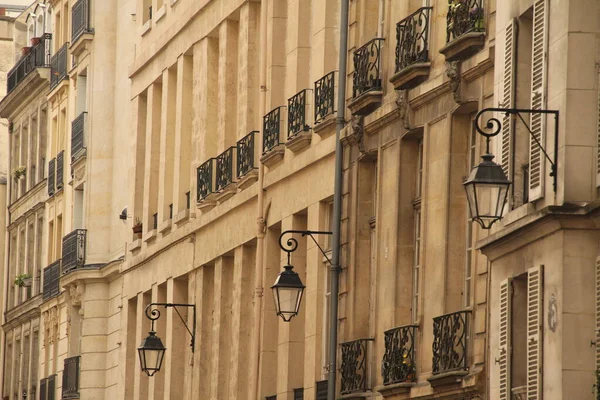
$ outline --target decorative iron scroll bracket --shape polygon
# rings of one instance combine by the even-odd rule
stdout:
[[[321,231],[299,230],[288,230],[283,232],[282,232],[279,238],[279,243],[280,247],[283,251],[287,252],[287,261],[288,265],[291,265],[291,253],[295,251],[298,246],[298,242],[295,238],[291,237],[286,240],[284,245],[283,239],[285,235],[292,234],[301,234],[302,238],[307,236],[311,238],[325,258],[326,258],[330,265],[333,265],[330,259],[326,253],[316,240],[313,235],[331,235],[334,233],[327,231]]]
[[[485,108],[477,113],[474,122],[477,132],[486,138],[486,152],[490,154],[489,142],[491,137],[497,136],[502,131],[502,123],[498,119],[493,117],[487,120],[485,126],[485,130],[480,126],[479,121],[482,114],[488,112],[503,112],[506,116],[510,115],[517,116],[528,130],[531,136],[544,155],[547,160],[551,165],[551,170],[549,175],[553,178],[553,188],[556,193],[557,186],[557,168],[558,140],[559,110],[540,110],[528,109],[506,108]],[[554,135],[554,160],[552,160],[538,139],[533,133],[530,127],[522,117],[521,113],[530,114],[535,114],[554,115],[555,124]]]
[[[191,336],[190,346],[193,354],[195,347],[196,317],[196,308],[195,304],[173,303],[151,303],[146,306],[145,311],[146,316],[151,322],[151,331],[155,332],[154,326],[154,322],[160,318],[160,311],[156,308],[151,308],[154,306],[164,306],[166,310],[166,308],[173,308],[179,317],[186,328],[188,332]],[[193,326],[191,331],[180,313],[177,307],[191,307],[193,315]]]

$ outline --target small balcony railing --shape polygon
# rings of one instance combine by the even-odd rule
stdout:
[[[86,237],[87,231],[84,229],[76,229],[63,237],[62,244],[62,272],[67,273],[74,269],[81,268],[85,265],[86,247]]]
[[[412,382],[416,380],[415,340],[417,329],[417,325],[410,325],[391,329],[384,332],[385,352],[382,361],[382,375],[384,385],[406,382]]]
[[[224,189],[234,181],[234,152],[236,151],[236,147],[230,147],[218,156],[216,158],[216,186],[215,190],[216,192],[220,191]]]
[[[65,43],[52,57],[50,62],[51,66],[51,72],[50,83],[51,90],[55,88],[61,81],[68,78],[67,73],[67,65],[68,47],[68,43]]]
[[[90,28],[89,17],[90,12],[89,7],[89,0],[79,0],[72,6],[72,43],[76,42],[82,34],[92,32]]]
[[[280,144],[281,120],[281,106],[271,111],[263,117],[263,154],[271,150]]]
[[[51,196],[55,193],[55,189],[56,169],[56,158],[54,158],[49,161],[48,166],[48,174],[47,183],[48,191],[48,195]]]
[[[448,43],[460,37],[465,34],[472,32],[484,32],[484,15],[483,11],[482,0],[449,0],[447,18],[447,33],[446,42]]]
[[[62,388],[62,399],[74,399],[79,398],[79,382],[80,360],[80,356],[65,358],[64,362],[64,366]]]
[[[209,195],[214,192],[213,177],[213,170],[214,158],[210,158],[210,159],[201,165],[197,169],[197,201],[200,201],[204,199]]]
[[[57,190],[62,188],[64,184],[64,150],[58,153],[56,159],[56,188]]]
[[[380,38],[375,38],[356,50],[353,59],[354,64],[353,83],[353,99],[369,91],[382,89],[381,68],[381,49],[384,39]]]
[[[368,360],[367,355],[368,339],[360,339],[341,344],[342,355],[341,370],[341,394],[347,394],[357,392],[361,392],[367,390],[367,368]]]
[[[79,116],[72,121],[71,138],[71,162],[74,162],[85,154],[85,125],[87,117],[87,112],[82,112]]]
[[[48,53],[51,46],[51,40],[52,36],[49,33],[42,36],[39,43],[31,48],[29,53],[21,58],[7,74],[7,93],[10,93],[33,69],[40,67],[50,67]]]
[[[432,7],[422,7],[412,14],[398,23],[396,27],[397,44],[396,49],[395,71],[398,72],[414,64],[428,61],[429,53],[429,33],[430,19]]]
[[[305,89],[288,99],[288,138],[291,138],[299,133],[303,131],[307,131],[311,128],[307,123],[306,119],[307,111],[307,89]]]
[[[43,270],[43,299],[47,300],[58,295],[60,292],[59,284],[61,264],[60,259],[51,264]]]
[[[244,176],[254,169],[256,169],[255,162],[255,135],[259,132],[253,131],[241,139],[237,143],[237,175],[239,179]]]
[[[433,375],[455,371],[463,371],[468,370],[468,351],[470,311],[460,311],[433,318],[433,333],[434,337],[432,349],[433,351]]]
[[[323,121],[327,116],[335,113],[335,71],[332,71],[320,79],[315,82],[314,96],[315,100],[314,113],[314,123],[316,124]]]

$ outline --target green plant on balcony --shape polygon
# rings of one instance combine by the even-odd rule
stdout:
[[[476,2],[470,9],[466,9],[469,7],[468,0],[450,0],[448,7],[449,16],[454,16],[453,18],[449,18],[447,30],[452,31],[455,27],[455,23],[460,24],[467,22],[462,20],[467,18],[473,30],[480,31],[484,29],[484,17],[483,7],[480,7]],[[461,29],[458,25],[457,28]]]
[[[402,361],[404,372],[405,370],[405,381],[410,382],[414,381],[416,377],[416,368],[414,363],[409,356],[409,351],[405,350],[402,355],[403,359]]]
[[[17,180],[25,176],[26,176],[26,167],[24,166],[20,166],[13,169],[12,174],[13,178],[16,180]]]
[[[30,274],[25,273],[23,274],[17,274],[14,280],[14,285],[20,287],[29,287],[31,286],[32,278]]]

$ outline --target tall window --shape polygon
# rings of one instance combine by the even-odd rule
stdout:
[[[464,284],[463,298],[465,309],[471,306],[472,269],[473,249],[473,223],[469,214],[470,212],[467,204],[466,240],[465,263],[465,271],[464,275],[465,279]],[[477,134],[473,124],[472,125],[469,140],[468,167],[467,176],[476,164],[477,151],[476,150],[476,138]]]
[[[330,265],[324,258],[323,263],[324,272],[323,277],[324,288],[323,295],[323,308],[322,339],[322,378],[325,379],[328,377],[329,369],[329,343],[328,339],[330,314],[330,297],[331,293],[330,270]],[[326,210],[326,220],[329,231],[333,232],[333,202],[329,202],[325,204]],[[330,235],[326,235],[324,248],[327,255],[331,260],[332,248],[332,241]]]
[[[420,281],[420,268],[421,262],[420,258],[421,236],[421,207],[423,158],[423,142],[421,138],[418,143],[417,168],[416,174],[415,197],[413,202],[414,212],[414,238],[413,247],[414,251],[413,262],[413,277],[412,300],[412,318],[414,322],[418,319],[419,311],[419,297],[420,293],[419,289]]]

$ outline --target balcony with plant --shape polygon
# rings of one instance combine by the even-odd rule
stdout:
[[[485,43],[485,28],[483,0],[450,0],[448,4],[446,23],[446,44],[439,52],[444,54],[447,61],[461,61],[466,59],[475,54],[483,48]]]

